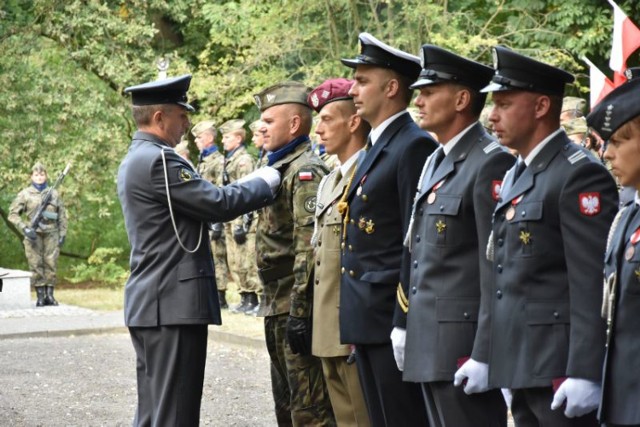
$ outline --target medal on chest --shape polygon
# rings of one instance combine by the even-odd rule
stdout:
[[[427,198],[427,202],[428,204],[432,204],[436,201],[437,197],[437,190],[443,185],[446,180],[447,179],[443,179],[433,186],[430,193]]]
[[[516,210],[516,206],[522,201],[524,195],[522,194],[516,198],[511,201],[511,205],[508,209],[505,215],[506,219],[510,221],[515,217]]]
[[[635,246],[640,240],[640,226],[631,236],[629,240],[629,244],[630,244],[625,253],[625,259],[628,261],[632,259],[635,253]]]

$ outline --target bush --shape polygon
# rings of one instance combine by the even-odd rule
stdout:
[[[110,286],[122,288],[128,277],[129,272],[116,262],[122,253],[122,249],[118,248],[97,248],[94,252],[88,259],[87,263],[76,265],[71,267],[72,275],[67,279],[73,283],[77,283],[89,281],[100,282]]]

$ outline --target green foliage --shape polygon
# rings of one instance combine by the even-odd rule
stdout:
[[[71,267],[71,274],[68,280],[73,283],[77,283],[89,281],[94,282],[100,282],[117,287],[123,287],[129,272],[116,262],[122,255],[123,250],[120,248],[97,248],[89,258],[86,264],[79,264]]]

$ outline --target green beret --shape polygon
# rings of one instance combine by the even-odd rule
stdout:
[[[291,81],[286,81],[267,88],[254,96],[256,104],[261,112],[262,112],[271,107],[277,105],[294,103],[303,105],[309,108],[307,102],[307,98],[312,89],[299,82]]]

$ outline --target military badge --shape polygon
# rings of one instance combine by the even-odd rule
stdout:
[[[181,168],[179,172],[179,180],[183,182],[189,181],[193,179],[194,177],[192,171],[189,170],[185,168]]]
[[[579,205],[580,211],[583,215],[590,216],[594,216],[600,213],[601,206],[600,203],[600,192],[590,192],[588,193],[580,193],[579,198]]]
[[[435,201],[437,197],[436,193],[435,192],[431,192],[428,196],[427,199],[427,203],[429,204],[433,204]]]
[[[319,101],[318,97],[316,93],[313,93],[310,98],[311,98],[311,102],[314,107],[318,107],[319,103]]]
[[[305,200],[304,205],[305,210],[310,213],[314,213],[315,212],[316,204],[316,196],[310,196]]]
[[[519,239],[522,243],[522,244],[526,245],[530,244],[531,240],[531,233],[527,231],[523,230],[521,230],[519,235]]]
[[[637,280],[640,282],[640,268],[639,268],[635,270],[634,269],[634,273],[635,275]]]
[[[628,261],[630,261],[633,257],[635,253],[635,247],[633,246],[629,246],[625,252],[625,259]]]
[[[516,213],[515,207],[518,204],[522,201],[524,195],[521,195],[511,201],[511,205],[507,211],[505,215],[506,219],[510,221],[515,217],[515,211]]]
[[[371,234],[375,231],[373,222],[370,218],[366,223],[366,225],[364,230],[367,234]]]
[[[300,181],[309,181],[313,180],[313,173],[310,171],[300,171],[298,175]]]
[[[261,104],[262,104],[260,96],[256,95],[254,95],[254,100],[259,110],[261,108]]]
[[[438,234],[442,234],[446,229],[446,224],[444,221],[440,220],[438,220],[435,225],[436,229]]]
[[[502,181],[500,180],[493,180],[491,185],[492,197],[494,201],[498,201],[499,199],[502,186]]]
[[[360,217],[359,221],[358,222],[358,227],[360,230],[364,230],[366,226],[366,219],[364,217]]]

